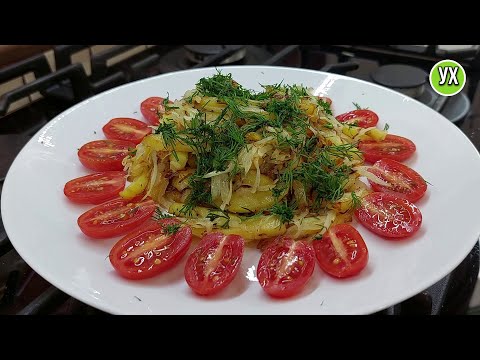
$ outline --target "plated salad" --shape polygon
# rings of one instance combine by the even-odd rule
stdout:
[[[138,280],[157,276],[178,264],[192,247],[184,268],[186,284],[198,295],[214,295],[229,285],[238,273],[245,248],[261,252],[256,274],[260,285],[271,297],[290,297],[300,292],[311,277],[317,264],[325,273],[336,278],[355,276],[368,265],[368,247],[359,232],[350,224],[354,215],[364,227],[387,240],[400,240],[411,236],[421,227],[422,215],[415,203],[426,193],[427,183],[417,172],[402,163],[416,152],[415,144],[410,140],[376,127],[380,117],[373,111],[354,104],[350,112],[334,115],[333,99],[313,95],[312,90],[300,85],[275,84],[262,86],[264,90],[257,92],[246,89],[228,74],[218,73],[210,77],[201,78],[193,89],[186,92],[182,98],[173,101],[166,97],[149,97],[139,105],[146,123],[132,118],[113,118],[102,128],[106,138],[84,144],[78,151],[79,162],[95,173],[71,180],[65,185],[64,193],[71,201],[97,205],[78,217],[78,226],[86,236],[99,239],[123,236],[113,247],[109,257],[114,270],[127,279]]]

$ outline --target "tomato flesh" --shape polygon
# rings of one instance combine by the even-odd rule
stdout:
[[[98,141],[93,141],[86,144],[81,147],[78,152],[78,156],[81,163],[88,168],[95,171],[119,171],[123,170],[122,160],[128,155],[130,149],[135,148],[135,144],[131,142],[122,140],[96,140]]]
[[[140,106],[141,112],[142,114],[149,123],[153,125],[159,125],[160,116],[165,113],[164,98],[160,97],[149,97],[142,102]],[[173,103],[170,100],[169,103]]]
[[[411,157],[416,150],[415,144],[410,140],[400,136],[388,134],[383,141],[378,142],[374,140],[360,141],[358,148],[364,155],[366,161],[372,163],[384,158],[387,158],[401,162]]]
[[[135,144],[139,144],[145,136],[151,133],[152,129],[146,124],[138,120],[130,118],[114,118],[104,125],[102,129],[105,135],[108,139],[112,139],[130,141]]]
[[[184,273],[186,282],[194,292],[200,295],[211,295],[217,293],[229,285],[233,280],[239,270],[244,251],[244,240],[241,236],[235,235],[225,235],[218,232],[213,232],[205,235],[193,252],[189,256],[185,266]]]
[[[260,284],[263,289],[269,296],[280,298],[286,298],[298,294],[303,288],[312,275],[315,267],[315,253],[313,247],[305,241],[295,241],[288,237],[282,237],[279,241],[275,241],[266,247],[260,258],[257,269],[257,277]]]
[[[122,171],[108,171],[106,172],[96,173],[71,180],[64,185],[64,193],[67,198],[73,202],[79,203],[98,204],[117,197],[120,191],[124,189],[126,181],[126,173]]]
[[[366,128],[372,127],[376,126],[379,120],[378,115],[374,112],[370,110],[364,109],[358,109],[336,116],[336,119],[341,122],[358,125],[359,127]]]
[[[378,161],[370,168],[367,170],[392,186],[389,187],[375,183],[369,179],[370,185],[374,191],[388,193],[408,200],[412,202],[418,201],[425,193],[427,189],[427,185],[424,179],[419,174],[409,167],[392,159],[385,158]]]
[[[175,266],[183,257],[186,253],[191,243],[192,235],[191,227],[185,226],[181,226],[173,231],[169,231],[169,226],[181,224],[178,220],[173,218],[158,220],[149,220],[138,229],[126,235],[115,244],[111,250],[109,258],[112,265],[117,272],[124,278],[135,280],[150,278],[166,271]]]
[[[139,199],[127,200],[121,198],[117,198],[94,207],[83,214],[79,217],[77,222],[82,232],[86,235],[90,237],[99,239],[112,237],[125,234],[138,226],[147,220],[152,214],[156,207],[155,202],[149,198],[140,201]]]
[[[321,269],[333,277],[342,278],[353,276],[357,274],[364,269],[367,264],[369,256],[367,247],[362,237],[357,230],[348,224],[339,224],[330,228],[320,240],[314,240],[312,245],[314,249],[317,260]]]
[[[422,221],[422,215],[418,207],[409,201],[405,199],[397,197],[391,194],[377,192],[373,192],[362,199],[361,206],[355,210],[355,214],[358,220],[369,230],[385,238],[403,238],[411,236],[420,228]]]

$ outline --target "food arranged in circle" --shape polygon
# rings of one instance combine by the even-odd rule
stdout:
[[[229,286],[237,275],[246,249],[261,253],[257,271],[259,286],[271,297],[287,298],[300,293],[308,283],[316,267],[337,280],[358,275],[368,266],[368,245],[351,223],[354,215],[362,226],[389,241],[400,241],[413,235],[422,225],[421,211],[415,204],[426,192],[427,184],[420,174],[401,162],[411,157],[417,149],[410,139],[388,133],[388,126],[377,128],[379,117],[372,109],[363,108],[354,102],[351,111],[334,116],[335,99],[314,95],[312,90],[300,85],[275,84],[262,86],[264,90],[256,92],[246,89],[228,74],[219,73],[201,79],[178,100],[153,96],[139,104],[145,122],[130,118],[105,119],[103,130],[106,137],[83,145],[78,152],[80,162],[95,173],[71,180],[65,185],[64,192],[70,201],[97,205],[78,217],[78,226],[86,236],[96,239],[123,236],[112,248],[109,257],[113,268],[125,279],[139,280],[157,276],[177,266],[189,252],[184,269],[185,285],[198,295],[214,296]]]

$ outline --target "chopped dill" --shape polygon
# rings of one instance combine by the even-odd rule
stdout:
[[[282,223],[288,223],[292,221],[294,216],[294,211],[295,207],[294,206],[290,206],[285,202],[281,203],[277,203],[269,210],[272,214],[277,215],[280,219]]]
[[[354,209],[356,209],[360,207],[361,205],[361,198],[354,192],[351,193],[352,200],[352,204],[351,208]]]
[[[157,221],[168,218],[172,218],[173,216],[167,213],[163,213],[163,209],[162,211],[160,207],[157,207],[153,215],[153,219]]]
[[[206,78],[202,78],[197,82],[196,87],[199,92],[206,96],[216,97],[222,99],[228,97],[237,97],[249,99],[252,98],[252,92],[248,90],[243,88],[240,84],[236,83],[232,78],[232,74],[223,75],[219,69],[216,75]]]
[[[212,221],[216,220],[214,219],[223,218],[227,220],[220,226],[225,229],[229,228],[230,216],[225,212],[223,210],[221,214],[211,212],[210,211],[206,217],[207,218],[211,221]]]
[[[169,111],[173,109],[177,109],[180,107],[172,106],[170,103],[169,97],[169,93],[167,91],[167,97],[163,99],[163,104],[165,111]],[[158,113],[159,117],[163,116],[162,115],[162,113]]]
[[[330,104],[322,99],[319,98],[317,101],[318,103],[323,109],[326,114],[330,115],[334,116],[333,115]]]
[[[273,195],[278,199],[280,197],[290,190],[292,187],[293,182],[294,178],[294,174],[292,169],[293,168],[289,167],[283,171],[279,176],[278,181],[276,185],[272,190]]]
[[[289,202],[294,179],[300,181],[304,186],[305,190],[314,200],[314,204],[318,207],[322,206],[323,201],[337,201],[344,193],[344,187],[352,171],[351,167],[339,164],[339,160],[361,158],[361,153],[354,144],[327,146],[319,142],[319,138],[309,133],[310,122],[309,116],[301,106],[305,105],[304,100],[316,101],[326,114],[332,116],[332,111],[329,103],[310,94],[304,86],[279,84],[262,86],[264,90],[257,93],[247,89],[233,80],[231,74],[223,74],[218,70],[213,76],[202,78],[197,82],[195,91],[185,100],[191,103],[196,95],[205,96],[225,106],[216,118],[207,118],[206,110],[201,108],[193,117],[177,128],[173,122],[165,121],[157,127],[154,134],[161,134],[166,147],[173,148],[177,142],[190,147],[195,157],[196,165],[195,172],[188,178],[189,193],[180,212],[184,214],[191,214],[195,207],[202,206],[219,207],[213,201],[211,193],[211,179],[204,176],[209,173],[228,170],[229,181],[242,171],[238,158],[240,153],[247,145],[246,135],[251,132],[261,133],[262,137],[275,136],[278,148],[291,153],[293,157],[286,168],[281,169],[272,192],[278,202],[268,211],[279,216],[283,222],[291,222],[295,209]],[[228,228],[230,220],[227,213],[214,210],[206,216],[212,221],[221,217],[227,220],[220,226]],[[172,109],[168,95],[163,104],[166,110]],[[329,123],[322,126],[333,130],[333,125]],[[178,161],[178,155],[173,151],[174,156]]]
[[[327,146],[318,150],[312,157],[312,161],[303,163],[293,171],[293,178],[302,182],[307,191],[311,189],[314,196],[314,207],[318,209],[321,207],[323,200],[327,201],[334,202],[340,199],[344,193],[344,187],[352,170],[351,167],[344,165],[338,166],[336,162],[336,158],[347,158],[351,159],[355,156],[361,156],[361,152],[355,148],[353,144],[346,144],[335,146]]]
[[[180,230],[181,226],[181,225],[177,223],[178,224],[169,224],[165,226],[164,227],[163,229],[165,234],[173,235],[177,233]]]
[[[352,102],[356,109],[359,110],[365,109],[366,111],[368,108],[369,107],[364,108],[359,105],[358,103],[354,102]]]
[[[174,148],[175,143],[178,139],[178,134],[176,129],[176,125],[173,123],[168,122],[164,122],[160,124],[159,124],[156,130],[155,129],[155,134],[161,134],[166,147],[170,147],[173,149],[172,152],[176,160],[178,161],[178,156]]]
[[[389,127],[390,127],[388,123],[386,123],[383,130],[386,131],[388,131]]]

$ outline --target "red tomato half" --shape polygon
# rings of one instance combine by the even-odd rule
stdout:
[[[134,280],[150,278],[163,272],[175,266],[182,258],[186,253],[191,243],[192,235],[191,227],[185,226],[180,226],[179,221],[173,218],[156,221],[152,219],[138,229],[126,235],[115,244],[111,250],[109,258],[112,265],[119,274],[123,277]]]
[[[151,216],[157,206],[152,199],[148,198],[142,201],[138,201],[138,199],[128,200],[117,198],[117,199],[106,202],[91,209],[86,212],[79,217],[77,223],[84,234],[93,238],[107,238],[125,234],[138,226],[147,220]]]
[[[148,122],[153,125],[159,125],[159,121],[160,117],[165,111],[164,103],[164,98],[160,97],[149,97],[142,102],[140,108],[143,115]],[[170,100],[169,103],[173,103]]]
[[[284,298],[292,296],[300,292],[312,275],[315,267],[315,253],[313,247],[308,243],[304,241],[295,241],[290,238],[285,237],[268,245],[263,252],[258,263],[257,273],[257,277],[261,286],[266,293],[273,297]]]
[[[336,116],[336,119],[341,122],[344,122],[350,124],[356,124],[360,127],[365,128],[373,127],[377,124],[379,119],[377,114],[371,110],[363,109],[358,109]]]
[[[411,157],[417,148],[411,140],[400,136],[388,134],[384,140],[379,142],[372,140],[360,141],[358,148],[364,155],[366,161],[373,163],[383,158],[387,158],[402,162]]]
[[[313,245],[318,262],[322,270],[332,276],[339,278],[344,278],[358,274],[367,264],[369,256],[367,247],[363,239],[357,230],[348,224],[340,224],[332,227],[325,234],[322,239],[313,241]]]
[[[123,170],[122,160],[128,155],[129,149],[136,147],[134,143],[121,140],[99,140],[97,141],[93,141],[86,144],[81,147],[78,152],[78,156],[81,163],[88,168],[95,171],[104,171]]]
[[[373,192],[362,199],[361,206],[354,211],[357,218],[366,228],[379,235],[388,238],[403,238],[411,236],[420,228],[422,221],[422,215],[417,206],[405,199],[397,197],[391,194],[377,192]]]
[[[369,180],[370,184],[374,191],[388,193],[408,200],[414,202],[422,198],[427,189],[427,185],[424,179],[419,174],[409,167],[392,159],[385,158],[378,161],[370,168],[367,170],[391,185],[391,187],[387,187],[373,182],[374,181]]]
[[[124,189],[126,181],[125,172],[121,171],[108,171],[110,172],[105,172],[88,175],[71,180],[65,184],[64,193],[69,200],[77,203],[100,204],[108,200],[118,197],[119,192]]]
[[[185,278],[187,283],[194,292],[200,295],[209,295],[217,293],[231,283],[238,271],[243,257],[244,247],[244,240],[241,236],[235,235],[225,235],[218,232],[214,232],[204,236],[194,251],[189,256],[185,266],[184,272]]]
[[[152,129],[146,124],[138,120],[130,118],[113,118],[102,128],[105,135],[108,139],[114,139],[121,140],[130,141],[136,144],[140,143],[145,136],[152,133]]]

